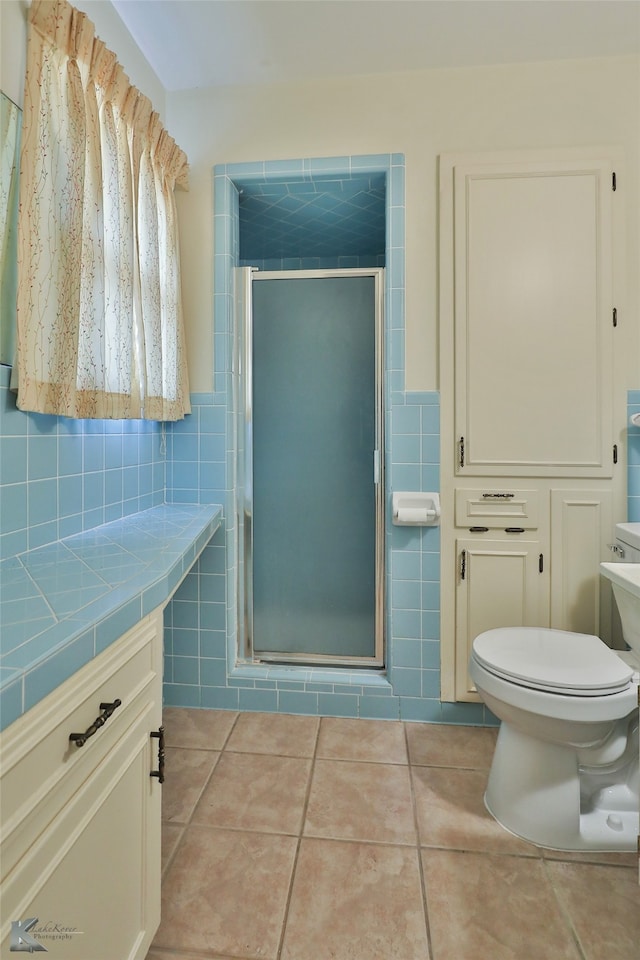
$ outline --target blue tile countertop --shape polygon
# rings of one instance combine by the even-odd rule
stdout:
[[[222,506],[160,505],[7,559],[0,563],[0,731],[19,717],[159,605],[166,603],[217,529],[222,519]]]

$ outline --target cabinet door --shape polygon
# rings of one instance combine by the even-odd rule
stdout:
[[[468,664],[474,638],[483,632],[497,627],[547,625],[548,617],[543,608],[543,576],[540,571],[540,544],[536,541],[518,540],[457,540],[458,580],[456,603],[456,674],[457,700],[477,700],[474,687],[468,675]]]
[[[455,430],[458,443],[457,475],[502,475],[600,477],[613,475],[612,392],[612,163],[592,158],[583,162],[500,162],[462,161],[454,166],[454,218]]]
[[[3,893],[3,920],[22,923],[36,917],[36,923],[26,932],[53,957],[77,960],[143,960],[160,920],[160,804],[161,788],[156,778],[150,777],[157,741],[151,739],[153,705],[147,705],[134,725],[99,766],[92,777],[50,825],[5,881]],[[11,933],[4,938],[1,956],[10,956]]]
[[[599,564],[610,556],[607,546],[613,530],[612,493],[610,489],[590,489],[574,490],[552,489],[551,497],[551,627],[599,636],[610,641],[611,611],[611,592],[608,584],[599,575]]]

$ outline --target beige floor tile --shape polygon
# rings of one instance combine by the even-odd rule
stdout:
[[[224,751],[193,815],[193,822],[212,826],[290,834],[300,834],[311,767],[311,759],[236,753]]]
[[[228,955],[224,957],[218,954],[208,953],[210,952],[194,954],[181,951],[177,952],[173,950],[168,951],[152,949],[147,955],[145,960],[251,960],[251,958],[239,957],[231,957]]]
[[[587,852],[559,851],[540,848],[541,855],[548,860],[600,864],[606,864],[621,867],[638,868],[638,854],[634,852]]]
[[[419,871],[416,851],[408,848],[303,838],[296,868],[282,952],[282,960],[429,960]]]
[[[315,717],[258,713],[242,713],[239,717],[227,744],[227,749],[235,751],[262,754],[273,754],[282,756],[313,757],[319,724],[319,719]]]
[[[412,764],[478,769],[490,769],[498,733],[495,728],[452,725],[415,723],[405,723],[406,728],[410,760]]]
[[[558,897],[564,906],[573,925],[587,960],[637,960],[640,953],[640,888],[636,871],[606,866],[571,863],[548,862],[547,867]]]
[[[546,875],[543,861],[526,858],[436,850],[423,850],[428,919],[435,960],[559,960],[580,960],[580,955],[569,924],[565,918]],[[598,960],[610,960],[605,953]]]
[[[163,822],[162,827],[161,854],[161,869],[163,874],[168,863],[176,849],[185,828],[183,824]]]
[[[483,799],[487,778],[487,771],[449,769],[415,766],[411,770],[414,789],[420,842],[424,846],[432,846],[460,850],[484,851],[495,853],[508,853],[525,856],[539,856],[539,848],[514,836],[499,825],[485,808]]]
[[[165,730],[165,742],[167,746],[191,747],[202,749],[221,750],[224,746],[228,736],[237,717],[237,712],[215,710],[166,707],[163,711],[163,723]]]
[[[187,829],[176,855],[167,872],[162,889],[162,922],[152,946],[187,951],[202,951],[252,960],[275,960],[277,953],[298,840],[292,837],[215,829],[192,824]]]
[[[165,778],[162,797],[162,821],[187,823],[205,785],[220,755],[217,751],[183,749],[176,747],[166,748]]]
[[[316,760],[311,787],[304,830],[304,835],[394,843],[417,843],[411,796],[411,790],[408,766],[331,760]]]
[[[321,718],[318,743],[317,756],[323,758],[368,761],[373,762],[407,764],[408,760],[403,725],[393,721],[338,718]]]

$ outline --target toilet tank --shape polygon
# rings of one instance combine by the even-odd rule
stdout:
[[[613,550],[616,559],[626,562],[640,563],[640,522],[628,522],[626,523],[618,523],[615,528],[616,540]]]

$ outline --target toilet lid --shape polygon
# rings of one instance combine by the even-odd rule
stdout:
[[[542,628],[521,627],[517,628],[497,628],[480,634],[473,642],[473,654],[477,662],[491,672],[513,682],[540,690],[571,695],[605,695],[619,692],[627,688],[633,675],[632,669],[596,636]]]

